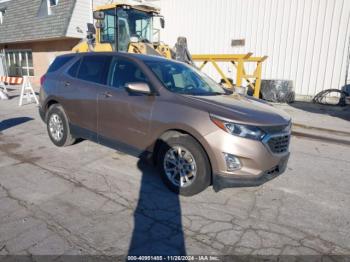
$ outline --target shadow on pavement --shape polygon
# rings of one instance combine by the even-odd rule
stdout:
[[[186,255],[184,236],[181,217],[181,209],[179,195],[170,191],[163,183],[156,169],[144,159],[140,158],[138,163],[138,167],[142,172],[142,179],[137,206],[134,213],[134,228],[132,237],[129,248],[128,255]]]
[[[21,95],[10,95],[8,96],[10,100],[16,98],[20,96]]]
[[[28,117],[18,117],[16,118],[12,118],[4,120],[3,119],[0,123],[0,132],[13,127],[24,123],[35,119]]]
[[[349,121],[350,121],[350,107],[349,105],[342,107],[335,105],[323,105],[317,104],[310,102],[302,102],[297,101],[295,102],[287,104],[291,107],[308,112],[313,113],[321,114],[339,118]]]

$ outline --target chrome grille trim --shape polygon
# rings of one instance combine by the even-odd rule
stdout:
[[[277,155],[283,155],[288,154],[289,150],[290,139],[291,133],[289,132],[287,133],[271,134],[266,135],[263,140],[264,145],[265,145],[272,154]]]

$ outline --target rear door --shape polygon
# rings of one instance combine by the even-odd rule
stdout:
[[[64,98],[64,102],[63,106],[69,118],[70,123],[73,125],[73,128],[79,128],[79,131],[89,131],[84,134],[85,138],[93,139],[93,135],[97,132],[97,96],[101,89],[106,83],[109,64],[112,56],[104,55],[85,55],[71,66],[66,73],[66,77],[62,83],[64,92],[63,96]]]
[[[125,87],[127,83],[138,82],[143,82],[150,85],[148,79],[140,67],[132,61],[123,57],[114,57],[110,65],[108,80],[108,87],[103,87],[100,91],[98,97],[98,127],[99,139],[107,138],[120,143],[121,146],[126,145],[137,149],[144,150],[150,143],[149,139],[150,135],[149,133],[151,116],[156,97],[143,94],[129,93]]]

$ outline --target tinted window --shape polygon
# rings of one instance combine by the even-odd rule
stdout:
[[[110,56],[94,55],[92,56],[85,56],[82,61],[79,70],[77,77],[80,79],[84,80],[101,84],[106,84],[106,69],[108,68],[111,58]]]
[[[48,70],[48,73],[57,71],[59,69],[65,64],[69,61],[75,57],[73,56],[64,56],[60,57],[57,57],[54,61],[50,66]]]
[[[81,62],[81,59],[80,59],[72,65],[68,71],[68,74],[73,77],[76,77],[77,75],[78,70]]]
[[[115,58],[112,63],[110,69],[110,78],[109,82],[111,86],[119,88],[121,88],[125,87],[127,83],[136,82],[144,82],[148,83],[147,77],[144,74],[138,66],[132,62],[129,61],[124,59],[116,58]]]

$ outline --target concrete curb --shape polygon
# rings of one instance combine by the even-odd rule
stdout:
[[[323,136],[311,134],[309,133],[305,133],[296,131],[292,131],[292,135],[296,137],[308,138],[311,139],[326,142],[350,146],[350,141],[348,140],[339,139],[330,137]]]
[[[339,144],[346,145],[350,146],[350,132],[346,132],[338,130],[322,128],[311,126],[306,125],[297,123],[293,123],[292,130],[292,135],[298,137],[302,137],[321,141],[326,142]]]
[[[293,123],[292,125],[299,128],[302,128],[310,130],[315,130],[323,132],[326,132],[339,135],[342,136],[349,136],[350,138],[350,132],[347,132],[339,130],[323,128],[313,126],[309,126],[304,124],[297,123]]]

